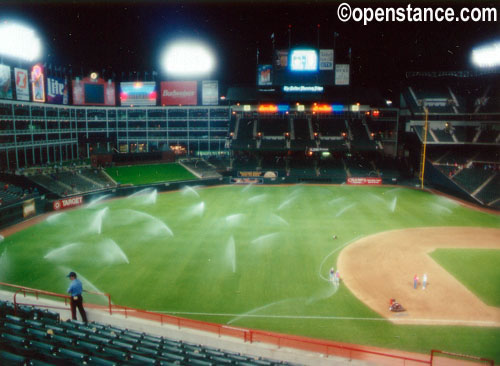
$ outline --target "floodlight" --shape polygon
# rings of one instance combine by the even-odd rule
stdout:
[[[41,51],[41,42],[34,30],[20,24],[4,22],[0,26],[0,55],[2,55],[20,59],[27,61],[33,61],[40,57]]]
[[[500,41],[493,42],[494,43],[474,49],[472,52],[472,61],[477,67],[484,68],[489,68],[496,67],[500,66]]]
[[[208,47],[200,43],[190,42],[184,41],[186,42],[178,42],[167,47],[163,53],[161,63],[167,73],[176,76],[193,76],[209,74],[213,69],[215,65],[215,59],[212,53]]]

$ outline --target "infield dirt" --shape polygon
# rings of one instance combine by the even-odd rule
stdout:
[[[389,231],[372,235],[349,245],[340,253],[337,264],[344,284],[353,292],[355,296],[381,315],[399,324],[414,324],[488,326],[500,327],[500,308],[488,306],[431,258],[429,253],[438,248],[478,248],[500,249],[500,229],[471,227],[428,227]],[[389,311],[389,301],[393,297],[406,308],[407,312],[395,313]],[[428,287],[423,290],[421,280],[424,273],[428,276]],[[417,273],[421,282],[416,290],[413,286],[413,277]]]

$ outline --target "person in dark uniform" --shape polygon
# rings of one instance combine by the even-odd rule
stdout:
[[[82,295],[83,289],[81,281],[77,279],[77,276],[75,272],[70,272],[67,277],[72,281],[69,287],[67,292],[69,293],[71,297],[70,302],[72,318],[73,320],[77,320],[76,313],[76,308],[78,308],[80,314],[83,322],[87,323],[87,318],[86,313],[83,307],[83,300]]]

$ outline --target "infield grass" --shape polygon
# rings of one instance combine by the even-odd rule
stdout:
[[[138,185],[168,181],[177,181],[197,179],[198,178],[179,164],[175,163],[169,163],[165,164],[135,165],[127,166],[123,166],[107,168],[105,170],[117,183]]]
[[[500,250],[488,249],[437,249],[431,253],[431,257],[456,278],[471,291],[484,301],[487,305],[500,307]]]
[[[49,219],[6,238],[0,245],[0,281],[61,293],[65,292],[68,285],[66,274],[71,270],[77,271],[87,289],[111,294],[113,303],[208,321],[326,339],[427,353],[433,348],[491,358],[500,361],[500,328],[444,326],[411,326],[391,324],[367,307],[342,285],[337,289],[327,281],[329,268],[336,267],[336,260],[343,247],[362,237],[379,232],[412,227],[445,226],[467,226],[500,227],[499,216],[471,210],[448,199],[417,190],[386,187],[319,186],[298,185],[294,186],[225,186],[201,189],[185,188],[179,191],[157,195],[152,191],[139,195],[53,215]],[[86,301],[99,302],[97,298],[87,296]]]

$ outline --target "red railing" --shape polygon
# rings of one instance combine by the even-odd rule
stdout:
[[[0,286],[4,286],[16,289],[14,293],[13,299],[14,307],[14,311],[17,312],[18,305],[32,305],[34,304],[22,303],[17,302],[17,294],[22,293],[26,298],[26,293],[30,293],[35,295],[38,300],[40,295],[51,297],[54,297],[60,299],[64,299],[64,305],[67,306],[70,296],[37,289],[33,289],[28,287],[16,285],[0,282]],[[109,294],[90,291],[84,291],[87,293],[106,297],[108,301],[107,309],[109,310],[110,315],[112,315],[112,307],[111,298]],[[67,310],[66,307],[50,306],[37,304],[36,306],[50,308]],[[88,305],[92,307],[92,303]]]
[[[455,360],[458,359],[462,359],[466,361],[467,362],[471,362],[478,361],[481,363],[487,363],[491,366],[494,366],[494,360],[488,359],[481,357],[460,354],[449,352],[438,350],[431,350],[431,356],[430,361],[432,366],[432,364],[436,356],[436,354],[440,354],[450,356]]]
[[[310,338],[277,333],[231,326],[178,317],[170,315],[141,310],[119,305],[112,304],[110,295],[87,291],[90,293],[108,297],[108,305],[84,304],[89,307],[109,311],[110,315],[119,313],[127,317],[132,317],[159,322],[161,325],[166,324],[173,325],[179,328],[195,329],[212,333],[222,336],[230,336],[251,343],[258,342],[275,345],[279,348],[285,347],[319,353],[329,356],[336,356],[351,359],[358,359],[369,360],[373,362],[379,361],[386,365],[392,364],[397,365],[425,364],[432,365],[432,359],[420,359],[413,356],[401,355],[386,352],[370,347],[357,346]],[[33,293],[37,298],[41,295],[65,299],[65,306],[70,296],[0,282],[0,286],[15,288],[14,299],[15,309],[19,304],[17,300],[17,293]],[[58,308],[55,306],[45,306],[47,307]]]

